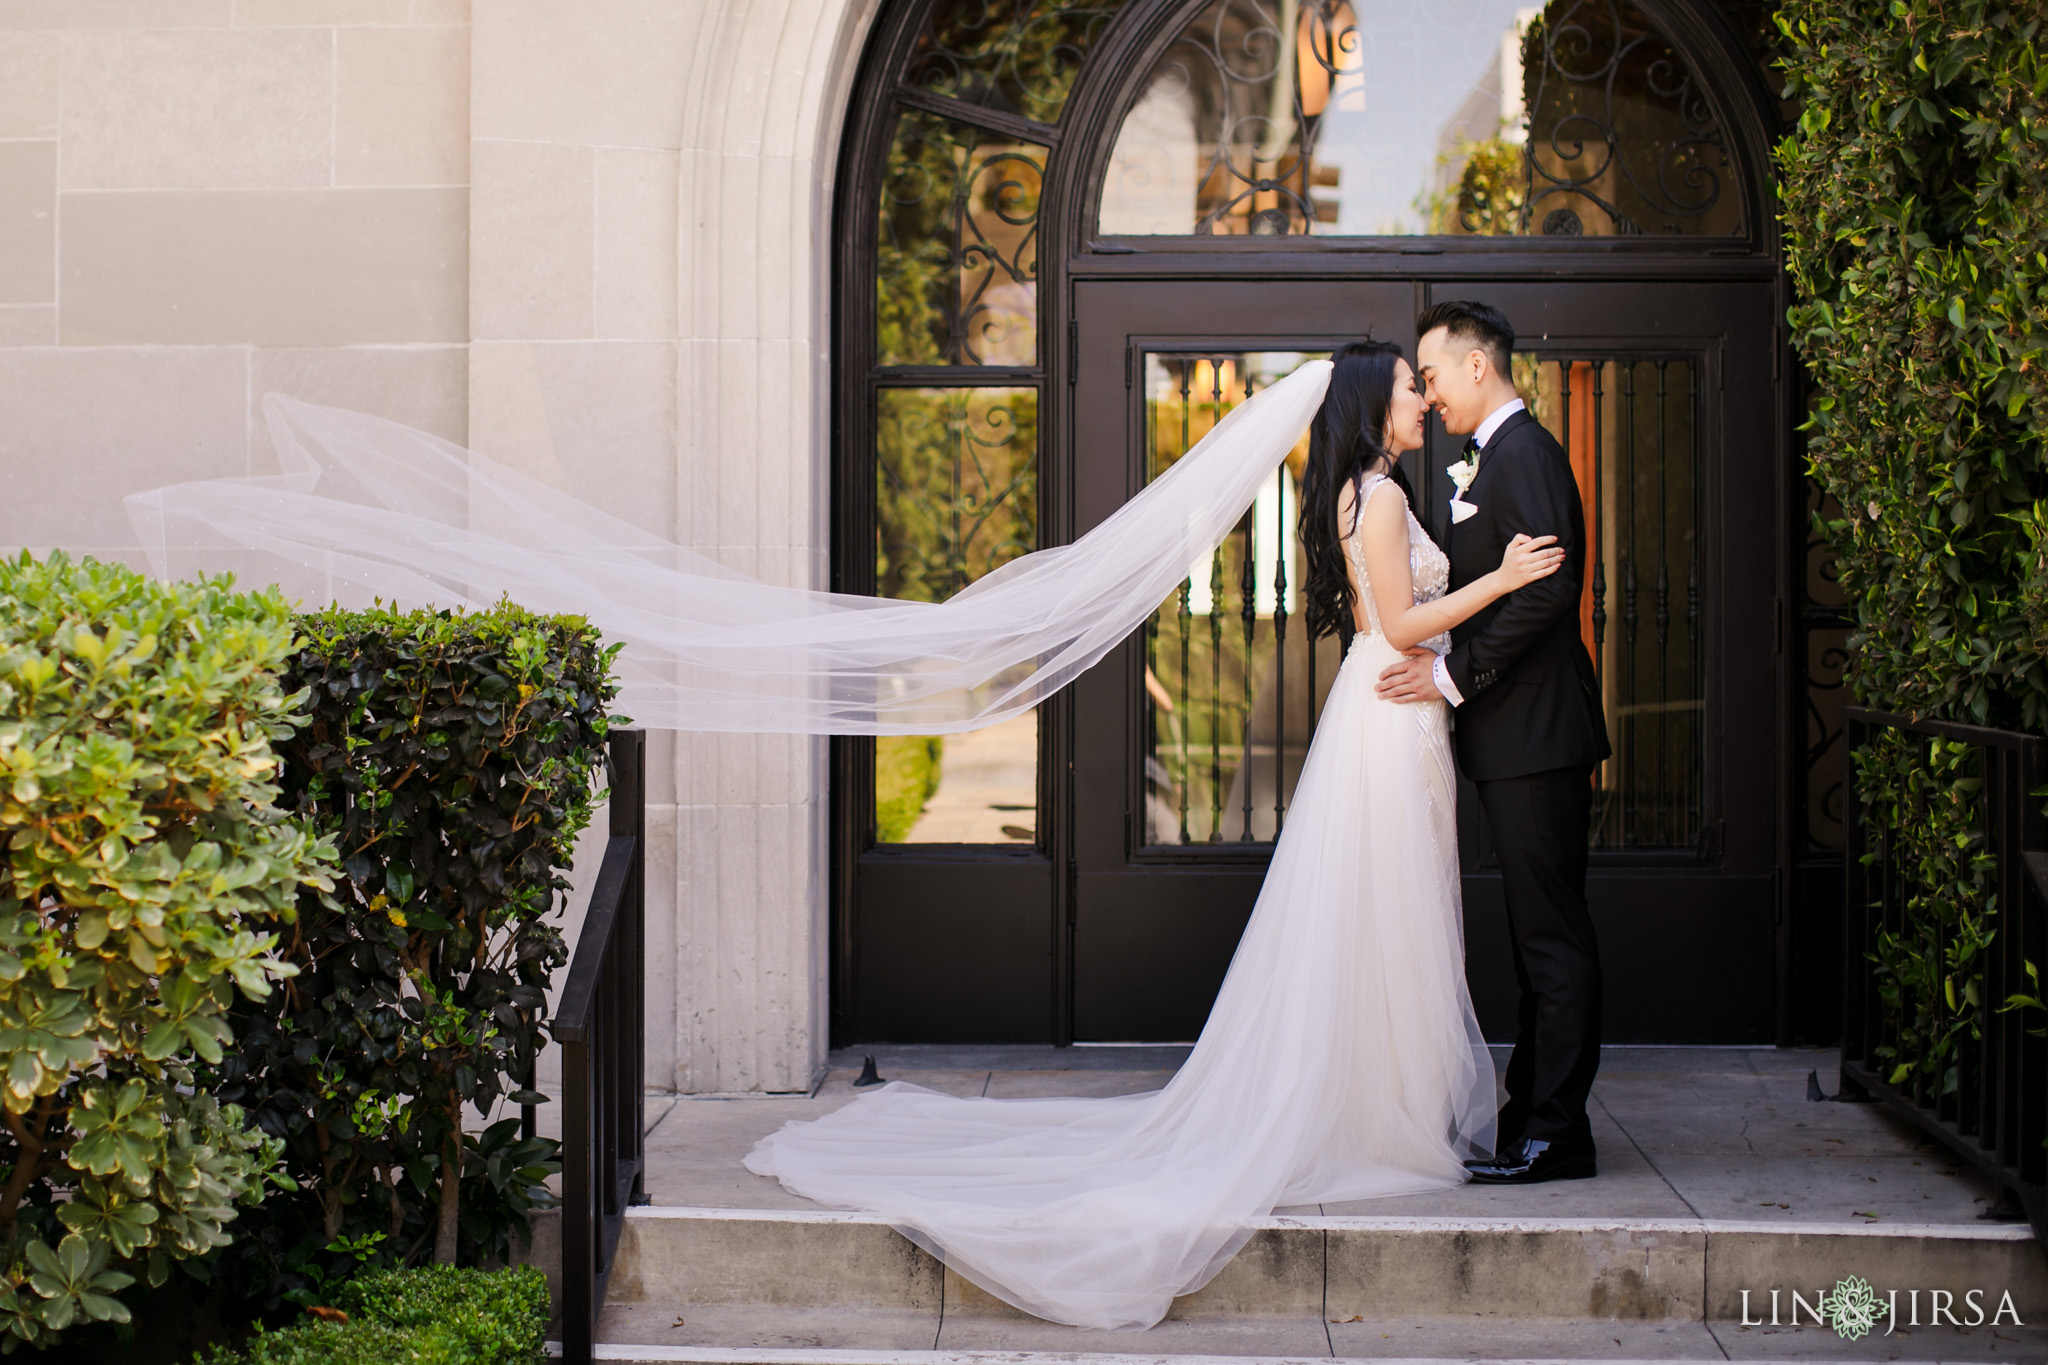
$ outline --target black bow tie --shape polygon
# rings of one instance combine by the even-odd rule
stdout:
[[[1475,436],[1470,436],[1464,443],[1462,449],[1466,456],[1476,458],[1481,451],[1481,447]]]

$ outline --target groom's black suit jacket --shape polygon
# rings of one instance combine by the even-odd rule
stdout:
[[[1477,513],[1447,527],[1452,591],[1499,567],[1508,542],[1517,534],[1557,536],[1567,555],[1558,572],[1501,598],[1453,630],[1447,670],[1464,700],[1455,713],[1455,744],[1460,768],[1470,780],[1487,781],[1600,762],[1611,754],[1593,666],[1581,638],[1579,610],[1585,566],[1585,535],[1581,500],[1565,450],[1534,417],[1524,410],[1507,417],[1481,452],[1478,474],[1464,496]]]

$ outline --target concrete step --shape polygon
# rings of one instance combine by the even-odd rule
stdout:
[[[657,1206],[630,1211],[599,1334],[609,1360],[690,1361],[708,1365],[1040,1365],[1410,1358],[1436,1360],[1783,1359],[2048,1361],[2048,1266],[2026,1227],[1980,1220],[1998,1192],[1874,1106],[1808,1102],[1808,1071],[1831,1078],[1837,1061],[1825,1050],[1607,1050],[1590,1115],[1601,1154],[1600,1179],[1529,1187],[1474,1186],[1380,1201],[1277,1209],[1220,1276],[1146,1332],[1083,1331],[1029,1318],[979,1290],[869,1215],[826,1210],[744,1170],[742,1156],[765,1133],[849,1102],[859,1057],[846,1057],[814,1094],[743,1099],[650,1098],[647,1189]],[[963,1095],[1123,1094],[1163,1085],[1179,1056],[1025,1048],[894,1048],[880,1058],[884,1075]],[[1988,1291],[1987,1318],[2006,1294],[2022,1325],[1912,1326],[1852,1343],[1808,1320],[1790,1326],[1792,1291],[1809,1304],[1853,1274],[1882,1292],[1920,1290],[1923,1322],[1939,1289],[1967,1316],[1968,1290]],[[1770,1324],[1770,1291],[1780,1293],[1779,1325]]]
[[[2048,1335],[2032,1329],[2016,1333],[1943,1329],[1849,1342],[1819,1328],[1751,1337],[1697,1323],[1683,1328],[1558,1330],[1554,1325],[1491,1322],[1479,1324],[1397,1322],[1368,1337],[1336,1335],[1299,1342],[1281,1337],[1180,1335],[1171,1345],[1154,1345],[1155,1328],[1119,1351],[1095,1349],[766,1347],[608,1343],[598,1346],[596,1359],[627,1362],[686,1362],[690,1365],[1295,1365],[1307,1362],[1373,1361],[1378,1365],[1448,1365],[1452,1362],[1509,1361],[1522,1365],[1575,1362],[1702,1362],[1783,1360],[2037,1362],[2048,1357]]]
[[[1176,1302],[1177,1317],[1455,1318],[1481,1314],[1514,1319],[1742,1321],[1747,1288],[1749,1318],[1767,1317],[1771,1290],[1781,1290],[1781,1317],[1795,1288],[1812,1299],[1844,1277],[1859,1276],[1879,1290],[1945,1290],[1963,1304],[1968,1290],[1986,1291],[1992,1310],[2006,1293],[2024,1323],[2048,1323],[2048,1268],[2029,1228],[2021,1224],[1834,1224],[1675,1219],[1275,1216],[1266,1218],[1238,1256],[1203,1289]],[[859,1310],[1028,1320],[1026,1315],[975,1287],[871,1215],[825,1211],[645,1207],[629,1213],[609,1291],[612,1304]]]
[[[1344,1365],[1348,1361],[1369,1362],[1373,1365],[1474,1365],[1478,1361],[1510,1360],[1506,1357],[1398,1357],[1127,1355],[1085,1352],[934,1351],[924,1352],[808,1351],[724,1351],[694,1348],[641,1348],[600,1346],[596,1360],[662,1365],[672,1362],[682,1365]],[[1715,1365],[1748,1357],[1716,1354],[1684,1357],[1624,1356],[1512,1357],[1512,1365],[1656,1365],[1682,1365],[1689,1361]],[[1814,1357],[1819,1359],[1884,1361],[1891,1365],[1942,1365],[1948,1361],[1981,1359],[1972,1355],[1942,1357],[1909,1355],[1847,1356],[1837,1354]],[[1804,1356],[1765,1356],[1757,1360],[1808,1359]],[[1986,1355],[1984,1361],[2002,1359]]]

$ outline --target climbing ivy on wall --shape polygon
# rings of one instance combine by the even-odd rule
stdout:
[[[1792,90],[1804,103],[1799,129],[1778,147],[1789,267],[1799,301],[1790,313],[1795,339],[1816,384],[1808,446],[1814,472],[1847,512],[1830,529],[1859,626],[1854,681],[1861,698],[1898,710],[2039,728],[2048,722],[2048,564],[2048,477],[2048,319],[2048,70],[2037,53],[2038,17],[1988,0],[1792,0],[1781,10]]]
[[[1860,701],[1886,710],[2042,731],[2048,719],[2048,185],[2048,64],[2042,60],[2040,6],[1987,0],[1787,0],[1780,11],[1789,95],[1803,105],[1798,129],[1776,149],[1789,267],[1797,300],[1788,317],[1814,385],[1807,446],[1813,473],[1844,511],[1825,525],[1856,620],[1850,680]],[[1894,868],[1906,875],[1904,928],[1876,944],[1877,984],[1892,1026],[1891,1080],[1952,1089],[1957,1042],[1976,1033],[1984,1002],[1971,981],[1998,914],[1982,840],[1979,777],[1962,747],[1888,731],[1854,757],[1870,821],[1888,831]]]

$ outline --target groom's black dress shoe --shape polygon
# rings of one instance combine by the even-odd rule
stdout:
[[[1551,1180],[1592,1178],[1597,1174],[1595,1153],[1591,1147],[1568,1147],[1538,1139],[1524,1139],[1506,1146],[1489,1161],[1465,1163],[1474,1183],[1501,1184],[1533,1184]]]
[[[1497,1136],[1492,1156],[1465,1160],[1462,1164],[1469,1170],[1493,1166],[1501,1160],[1502,1156],[1518,1149],[1524,1140],[1518,1128],[1512,1129],[1503,1126]]]

